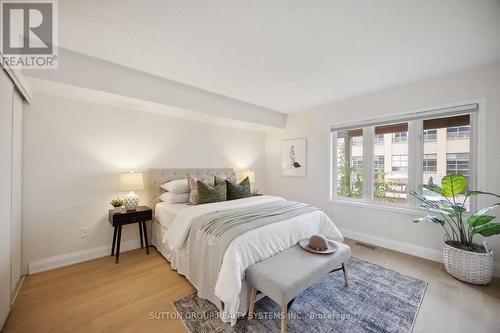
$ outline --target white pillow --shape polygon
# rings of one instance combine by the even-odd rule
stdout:
[[[165,192],[160,195],[160,200],[164,202],[171,203],[188,203],[190,194],[188,193],[177,193]]]
[[[169,192],[176,193],[188,193],[191,191],[190,190],[187,179],[180,179],[176,180],[173,180],[161,185],[160,187]]]

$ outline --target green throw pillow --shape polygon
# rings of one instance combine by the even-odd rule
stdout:
[[[223,177],[220,177],[216,175],[214,175],[214,184],[217,185],[223,182],[223,181],[227,181],[227,178]]]
[[[226,181],[224,181],[215,186],[209,185],[199,180],[197,182],[197,192],[198,192],[196,204],[203,204],[215,202],[226,201],[226,191],[227,193]]]
[[[230,181],[226,181],[227,189],[227,200],[232,200],[244,198],[252,196],[251,195],[251,189],[250,182],[248,177],[244,178],[239,184],[234,183]]]

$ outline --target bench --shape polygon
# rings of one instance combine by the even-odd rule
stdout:
[[[281,333],[286,332],[286,319],[289,309],[297,296],[298,296],[314,283],[318,281],[329,273],[334,271],[343,270],[344,274],[345,286],[348,286],[348,276],[346,263],[351,255],[351,251],[350,247],[342,243],[335,243],[339,246],[336,252],[329,254],[316,254],[308,252],[297,245],[267,259],[250,266],[246,271],[246,281],[252,287],[250,297],[248,320],[253,318],[254,309],[256,297],[258,291],[269,297],[275,302],[281,306]]]

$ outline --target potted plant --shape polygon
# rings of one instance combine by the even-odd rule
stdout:
[[[116,198],[111,201],[111,204],[114,208],[114,213],[121,213],[121,207],[122,207],[124,203],[122,199]]]
[[[496,207],[500,206],[500,202],[492,204],[471,214],[467,214],[466,205],[467,200],[474,196],[485,195],[500,198],[500,195],[492,193],[479,191],[465,191],[467,184],[467,178],[461,174],[446,175],[442,180],[441,187],[435,184],[424,185],[425,188],[442,196],[443,200],[437,202],[429,200],[424,196],[413,191],[409,193],[419,200],[423,209],[436,214],[437,215],[429,215],[415,219],[414,222],[428,221],[441,225],[445,232],[445,239],[443,246],[444,265],[448,273],[460,280],[476,284],[486,284],[490,282],[493,276],[493,252],[486,241],[481,245],[474,242],[474,235],[479,234],[485,237],[496,235],[500,233],[500,223],[491,222],[497,217],[487,214]]]

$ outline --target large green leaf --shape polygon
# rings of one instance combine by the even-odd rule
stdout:
[[[479,233],[483,236],[488,237],[494,235],[500,234],[500,223],[488,223],[490,224],[485,224],[473,229],[471,233],[475,234]]]
[[[469,191],[465,192],[465,194],[467,197],[470,196],[481,195],[481,194],[494,196],[500,198],[500,195],[491,192],[475,191]]]
[[[500,202],[498,203],[496,203],[483,208],[480,210],[474,213],[473,215],[481,216],[486,214],[489,211],[495,208],[496,207],[500,206]]]
[[[478,227],[479,226],[490,222],[496,218],[495,216],[487,215],[472,215],[468,218],[467,222],[470,226],[474,227]]]
[[[454,174],[443,177],[441,184],[442,186],[442,194],[447,197],[453,196],[458,194],[462,192],[466,187],[467,185],[467,179],[465,176],[458,174]]]

